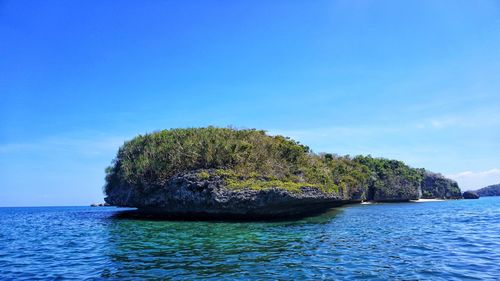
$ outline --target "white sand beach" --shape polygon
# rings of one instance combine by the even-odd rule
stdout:
[[[420,203],[429,202],[433,202],[446,201],[443,199],[425,199],[421,198],[423,199],[414,200],[410,200],[410,202]]]

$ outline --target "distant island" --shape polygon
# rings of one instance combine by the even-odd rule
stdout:
[[[494,184],[496,185],[491,185],[480,189],[475,191],[478,195],[482,197],[495,196],[500,196],[500,184]]]
[[[171,129],[138,136],[124,144],[119,150],[111,166],[106,169],[105,200],[109,205],[139,208],[140,212],[177,217],[196,218],[265,218],[297,216],[318,212],[340,205],[365,201],[386,202],[399,202],[424,198],[461,199],[462,195],[457,182],[421,168],[413,168],[400,161],[368,156],[341,156],[329,153],[313,153],[309,147],[287,137],[267,135],[263,130],[207,127],[203,128]]]

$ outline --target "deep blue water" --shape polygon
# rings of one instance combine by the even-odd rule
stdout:
[[[364,205],[351,205],[335,209],[325,214],[296,221],[276,222],[201,222],[153,221],[117,218],[115,214],[121,209],[113,208],[65,207],[16,208],[0,208],[0,279],[122,279],[159,278],[177,280],[231,280],[235,279],[284,280],[359,279],[376,280],[500,280],[500,197],[471,200],[419,203],[403,203]]]

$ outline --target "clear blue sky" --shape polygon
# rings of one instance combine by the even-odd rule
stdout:
[[[194,1],[34,1],[0,1],[0,206],[55,205],[85,205],[103,200],[104,169],[111,161],[122,142],[138,134],[166,128],[214,125],[265,129],[274,134],[285,134],[306,143],[316,152],[326,151],[341,154],[368,154],[402,160],[415,167],[424,167],[453,177],[466,189],[500,182],[500,2],[495,1]]]

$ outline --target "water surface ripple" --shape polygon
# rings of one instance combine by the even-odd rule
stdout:
[[[148,279],[159,278],[173,280],[349,280],[357,279],[380,280],[500,280],[500,197],[469,200],[421,203],[404,203],[365,205],[352,205],[335,209],[322,215],[296,221],[274,222],[202,222],[156,221],[126,219],[116,216],[120,209],[111,208],[69,207],[0,208],[0,279],[32,280],[51,279]]]

